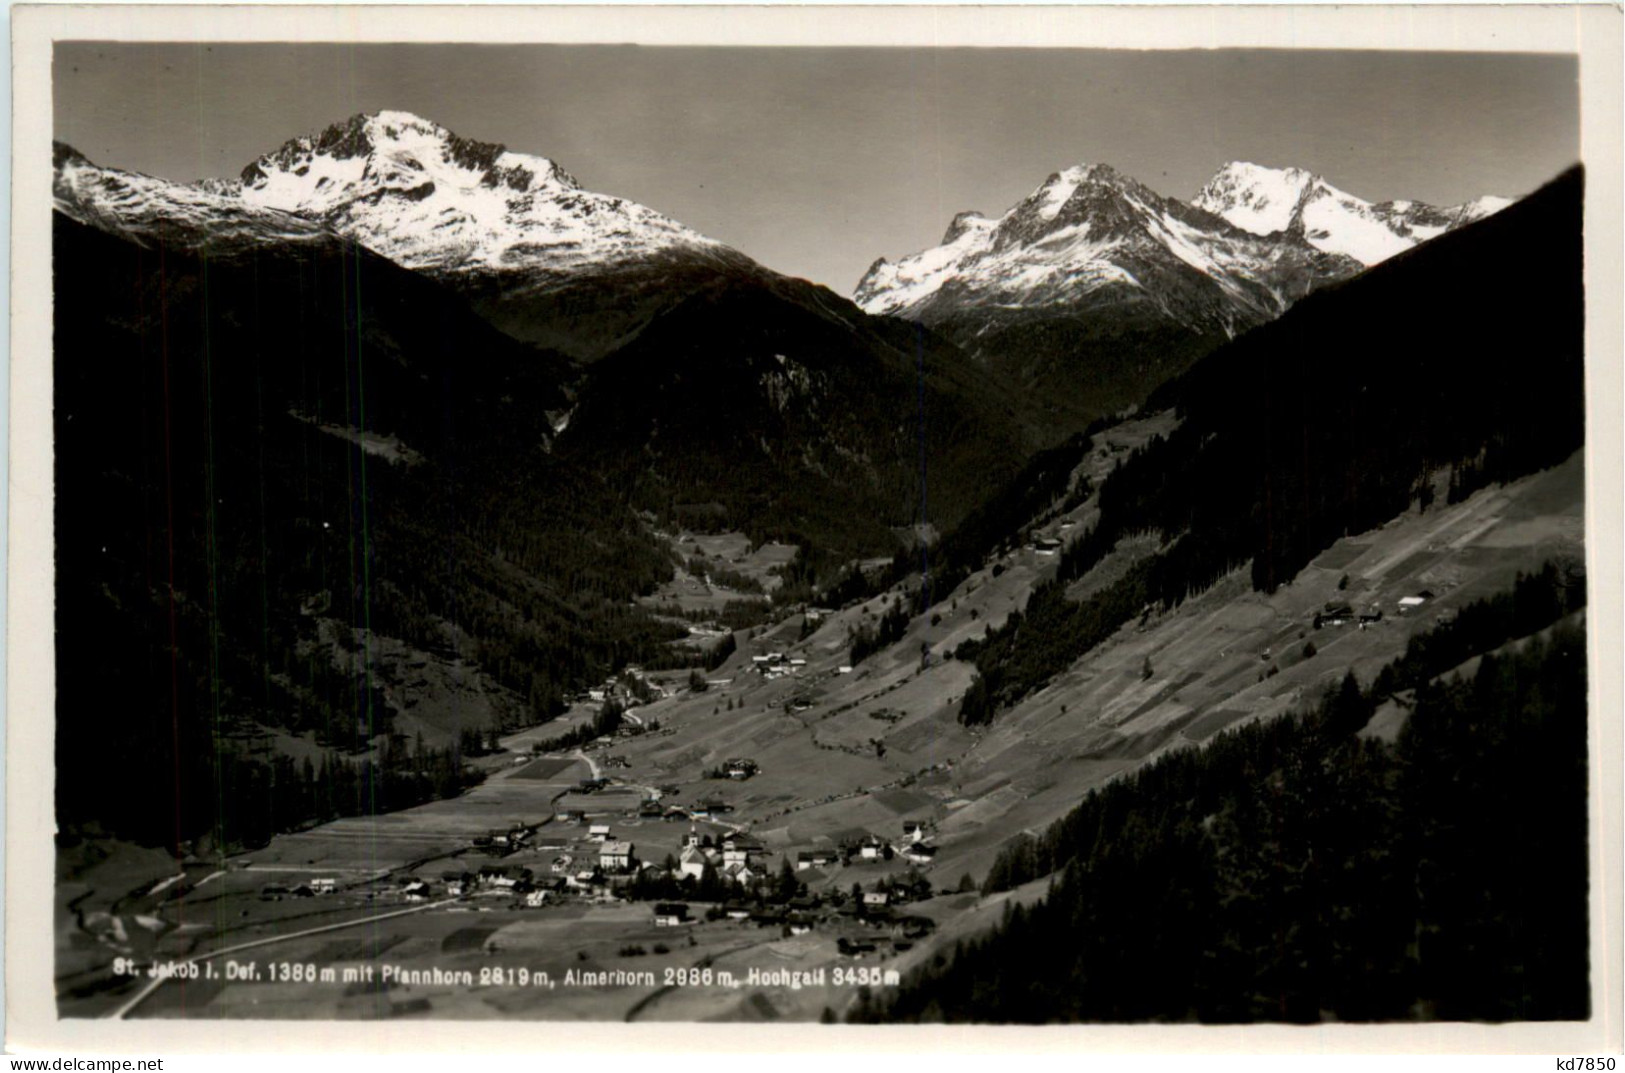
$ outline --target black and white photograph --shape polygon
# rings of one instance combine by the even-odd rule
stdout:
[[[39,901],[40,999],[59,1032],[95,1022],[595,1022],[799,1027],[799,1041],[861,1026],[1457,1026],[1607,1025],[1618,1043],[1618,565],[1595,547],[1599,434],[1616,442],[1619,412],[1598,411],[1600,363],[1617,391],[1618,339],[1594,329],[1599,302],[1618,325],[1618,281],[1599,293],[1597,192],[1618,201],[1618,149],[1582,137],[1592,73],[1576,25],[1619,36],[1617,9],[1528,11],[1535,31],[1246,44],[1241,8],[1160,47],[1125,36],[577,40],[483,25],[487,41],[259,29],[252,12],[211,37],[206,16],[151,33],[130,10],[40,37],[42,139],[17,139],[18,228],[50,168],[40,246],[13,279],[32,275],[42,394],[13,389],[14,427],[36,400],[41,500],[11,484],[46,540],[26,615],[14,535],[12,674],[20,644],[46,661],[10,792],[35,794],[46,814],[12,805],[8,895]]]

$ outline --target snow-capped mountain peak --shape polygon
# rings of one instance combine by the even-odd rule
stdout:
[[[1368,267],[1460,225],[1487,216],[1511,202],[1501,197],[1482,197],[1455,208],[1440,208],[1407,199],[1374,204],[1338,189],[1320,177],[1298,168],[1272,168],[1245,162],[1227,163],[1204,185],[1192,204],[1260,237],[1299,228],[1310,244],[1323,251],[1349,255]]]
[[[495,326],[515,337],[591,361],[635,334],[652,316],[695,286],[721,278],[764,277],[770,273],[748,257],[638,203],[584,189],[574,177],[546,157],[513,152],[501,145],[466,139],[423,117],[398,110],[357,115],[313,134],[295,138],[248,164],[237,178],[180,183],[98,167],[64,146],[54,161],[57,208],[74,219],[140,242],[172,242],[215,255],[290,241],[348,241],[457,289]]]
[[[216,246],[220,234],[246,240],[339,235],[407,267],[443,277],[521,272],[534,284],[588,270],[616,270],[625,266],[687,262],[749,264],[743,256],[664,215],[629,200],[590,191],[552,160],[465,138],[432,121],[407,112],[386,110],[352,117],[314,134],[295,138],[249,164],[237,179],[208,179],[186,184],[97,167],[64,146],[56,156],[57,206],[76,219],[137,236],[144,231]]]
[[[246,167],[238,185],[244,202],[319,219],[331,228],[408,267],[437,272],[537,269],[550,272],[669,253],[675,248],[710,251],[723,247],[665,216],[628,200],[583,190],[574,177],[548,158],[509,151],[502,145],[464,139],[432,121],[399,110],[359,115],[314,135],[294,139]]]
[[[977,353],[991,353],[1007,331],[1013,347],[1030,346],[1033,323],[1106,313],[1168,324],[1207,337],[1224,337],[1272,319],[1317,286],[1340,279],[1507,205],[1507,200],[1488,196],[1447,210],[1408,200],[1373,204],[1346,193],[1307,169],[1238,162],[1223,165],[1190,203],[1166,197],[1104,163],[1078,164],[1056,172],[996,220],[974,212],[956,215],[939,245],[893,262],[882,257],[866,272],[853,297],[867,312],[913,318],[937,328]]]
[[[856,301],[871,313],[899,314],[934,323],[970,310],[1009,311],[1060,310],[1083,303],[1095,306],[1125,302],[1158,307],[1169,318],[1201,331],[1227,334],[1277,315],[1318,280],[1352,274],[1359,265],[1317,250],[1297,239],[1265,240],[1187,204],[1160,195],[1107,164],[1079,164],[1053,174],[997,220],[962,212],[949,228],[941,245],[893,263],[883,259],[874,265],[857,288]]]
[[[1254,234],[1264,235],[1287,230],[1291,225],[1304,199],[1317,184],[1324,185],[1318,177],[1300,168],[1275,169],[1246,162],[1232,162],[1219,169],[1193,201],[1195,205],[1222,217],[1232,224]]]
[[[506,147],[462,139],[440,125],[407,112],[383,111],[354,116],[315,135],[296,138],[249,165],[240,179],[245,200],[293,211],[322,214],[336,210],[355,197],[391,193],[412,197],[424,196],[442,183],[460,191],[483,186],[525,193],[543,190],[565,191],[580,189],[577,181],[549,159],[506,151]]]
[[[1124,178],[1107,164],[1078,164],[1050,176],[1028,201],[1034,202],[1038,215],[1045,219],[1054,219],[1069,202],[1083,189],[1102,187],[1113,189],[1123,185]]]

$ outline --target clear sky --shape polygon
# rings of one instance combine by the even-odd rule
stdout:
[[[1394,52],[1251,50],[1178,51],[879,48],[681,48],[581,45],[283,45],[59,43],[53,71],[55,135],[98,163],[185,181],[236,174],[259,154],[358,112],[396,109],[418,113],[462,135],[554,159],[590,189],[631,198],[740,249],[768,266],[849,292],[876,256],[898,257],[937,243],[956,211],[1002,212],[1057,171],[1075,163],[1108,163],[1164,194],[1189,199],[1218,167],[1231,160],[1308,168],[1350,193],[1375,201],[1402,198],[1452,205],[1482,194],[1521,195],[1579,159],[1577,61],[1571,56]]]

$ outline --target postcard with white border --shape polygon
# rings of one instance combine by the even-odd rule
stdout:
[[[19,1052],[413,1051],[470,1045],[527,1047],[543,1022],[573,1022],[565,1049],[932,1050],[1591,1053],[1620,1048],[1620,12],[1617,7],[58,7],[15,8],[6,883],[7,1049]]]

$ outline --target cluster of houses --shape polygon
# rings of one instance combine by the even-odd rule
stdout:
[[[734,810],[732,805],[719,799],[707,799],[685,809],[679,806],[674,806],[668,810],[667,819],[689,818],[695,820],[706,820],[729,813]]]
[[[568,853],[555,857],[550,867],[553,876],[538,876],[529,868],[516,865],[484,865],[476,872],[445,872],[442,877],[447,895],[454,897],[501,896],[519,897],[527,907],[539,907],[572,895],[611,899],[617,888],[624,885],[638,866],[633,845],[628,841],[608,840],[600,845],[595,867],[580,867],[581,861]],[[408,895],[429,893],[425,883],[423,889],[408,891]]]
[[[619,809],[613,808],[597,809],[590,813],[584,808],[573,806],[567,797],[561,798],[554,817],[557,823],[587,824],[594,816],[616,813],[641,819],[659,819],[672,822],[681,821],[706,820],[734,811],[732,804],[716,799],[706,799],[689,806],[664,803],[660,798],[648,797],[637,801],[636,805]]]
[[[655,680],[645,676],[641,667],[628,664],[620,674],[608,676],[601,684],[571,698],[574,703],[602,704],[611,701],[621,704],[626,712],[643,700],[626,684],[629,678],[644,695],[659,699],[669,695],[668,687]]]
[[[485,893],[504,895],[536,895],[528,899],[529,904],[540,905],[544,901],[529,869],[514,865],[486,864],[476,872],[446,872],[440,877],[446,894],[455,897]],[[367,900],[395,896],[409,903],[421,903],[433,896],[434,891],[430,881],[416,876],[406,876],[399,879],[393,887],[365,891]],[[300,897],[314,897],[334,894],[338,888],[338,880],[330,877],[318,877],[292,887],[280,884],[269,884],[262,888],[261,899],[276,899],[283,896]]]
[[[782,651],[751,656],[753,668],[765,679],[774,680],[798,673],[808,662],[802,657],[789,657]]]
[[[1313,617],[1313,627],[1317,629],[1342,626],[1356,622],[1361,630],[1381,622],[1383,618],[1382,610],[1373,605],[1369,610],[1358,612],[1346,601],[1329,601]],[[1396,602],[1398,614],[1405,615],[1414,612],[1434,598],[1434,593],[1424,589],[1417,593],[1400,597]]]
[[[719,843],[711,844],[709,839],[691,830],[685,837],[679,860],[678,877],[691,877],[697,881],[702,878],[708,865],[713,868],[721,879],[745,886],[766,875],[765,858],[769,853],[761,843],[745,835],[735,833],[724,836]]]
[[[720,918],[732,921],[749,921],[761,927],[777,927],[788,930],[791,935],[803,935],[813,931],[818,921],[816,911],[822,902],[815,896],[803,896],[783,905],[751,905],[738,901],[727,902],[716,912]]]
[[[1039,537],[1026,545],[1026,549],[1043,556],[1053,556],[1061,550],[1063,545],[1061,540],[1053,537]]]
[[[930,829],[925,821],[903,821],[901,840],[889,842],[877,835],[870,833],[849,836],[840,840],[836,850],[814,850],[797,853],[797,870],[827,867],[837,862],[845,864],[856,860],[860,862],[890,859],[894,856],[900,856],[913,863],[926,864],[934,860],[938,850],[927,841]]]
[[[314,897],[334,894],[338,888],[338,880],[333,877],[317,877],[296,885],[290,886],[283,884],[267,884],[261,888],[260,896],[262,900],[279,900],[282,896],[301,897]]]
[[[527,843],[535,834],[535,827],[530,825],[515,824],[505,831],[492,831],[486,835],[473,837],[472,844],[474,848],[489,855],[498,857],[505,856],[525,848]]]
[[[1322,610],[1316,613],[1313,620],[1313,628],[1318,629],[1325,627],[1338,627],[1357,621],[1362,629],[1382,620],[1382,611],[1378,609],[1357,613],[1349,603],[1333,601],[1325,604]]]
[[[783,929],[792,935],[803,935],[822,928],[834,928],[849,933],[838,938],[837,948],[844,956],[857,957],[876,952],[877,947],[871,936],[878,932],[898,950],[906,949],[916,940],[929,934],[936,925],[929,917],[898,911],[908,898],[899,890],[877,890],[864,893],[860,898],[834,897],[833,901],[814,894],[804,894],[780,904],[749,903],[737,900],[727,902],[707,913],[710,917]]]
[[[483,865],[477,872],[443,872],[441,878],[448,895],[455,897],[467,896],[481,892],[492,892],[506,894],[523,894],[530,891],[534,883],[534,876],[531,869],[517,865]]]
[[[849,836],[840,840],[835,847],[819,847],[797,851],[794,859],[795,871],[824,870],[851,863],[887,860],[899,856],[914,864],[930,864],[935,858],[938,850],[928,842],[929,826],[922,821],[904,821],[903,836],[899,841],[889,843],[884,839],[871,833]]]

